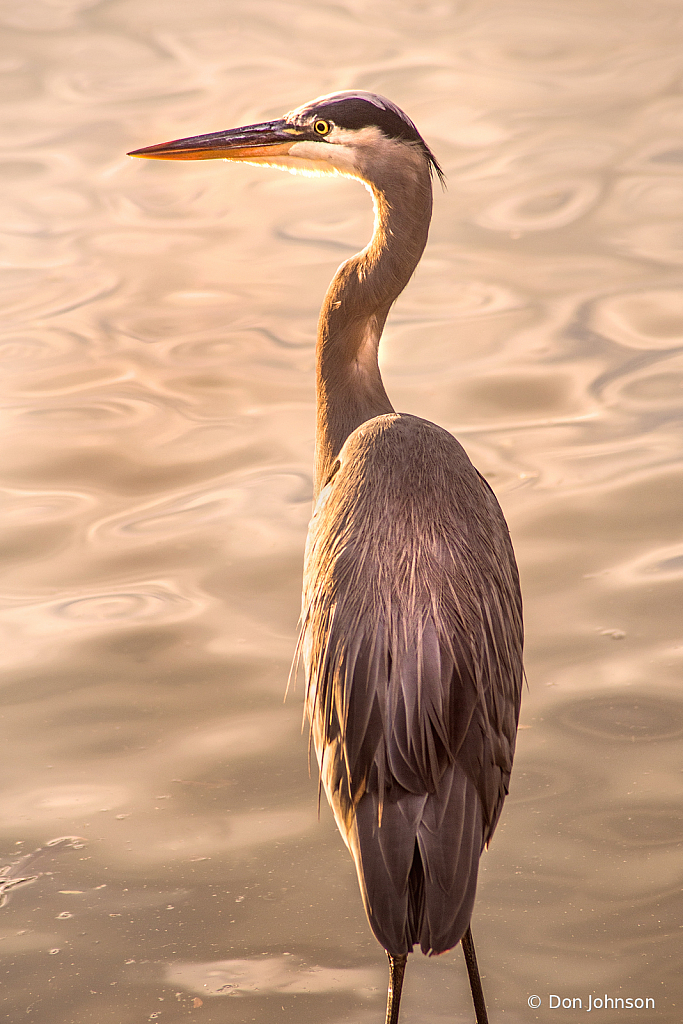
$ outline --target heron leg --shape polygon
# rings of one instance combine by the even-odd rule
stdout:
[[[474,944],[470,926],[469,925],[461,941],[469,978],[476,1018],[476,1024],[488,1024],[488,1019],[482,986],[478,968]]]
[[[390,975],[387,1002],[386,1020],[385,1024],[397,1024],[399,1016],[399,1008],[404,975],[407,959],[407,955],[397,956],[395,957],[387,952],[390,970]]]

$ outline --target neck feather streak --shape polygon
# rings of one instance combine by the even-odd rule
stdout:
[[[372,180],[363,176],[372,189],[376,214],[374,234],[368,246],[341,266],[328,289],[320,314],[316,354],[317,370],[317,411],[315,489],[316,496],[326,482],[335,459],[349,434],[365,421],[393,410],[384,388],[378,365],[378,346],[389,309],[406,285],[417,265],[426,244],[432,204],[431,182],[428,166],[416,157],[386,165],[381,175],[373,168]]]

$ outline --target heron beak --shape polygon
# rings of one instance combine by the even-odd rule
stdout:
[[[305,134],[303,130],[295,127],[285,120],[264,123],[182,139],[138,149],[126,155],[151,159],[182,160],[222,159],[252,161],[261,158],[270,158],[288,154],[291,146]]]

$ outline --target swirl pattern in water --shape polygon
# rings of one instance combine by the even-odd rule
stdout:
[[[250,166],[129,162],[126,151],[158,141],[265,120],[325,91],[366,88],[390,96],[412,116],[446,170],[423,262],[389,317],[380,357],[394,407],[436,420],[455,432],[498,494],[510,524],[523,579],[528,634],[526,694],[509,804],[482,870],[475,922],[493,1019],[527,1020],[529,992],[644,994],[657,999],[657,1021],[679,1024],[680,804],[683,429],[683,173],[680,3],[628,3],[344,0],[340,3],[179,0],[31,0],[2,6],[0,210],[0,359],[4,391],[2,646],[4,781],[0,801],[3,862],[1,936],[8,967],[3,1006],[13,1021],[173,1020],[196,1010],[205,1020],[371,1022],[382,1016],[383,956],[366,927],[354,876],[325,808],[316,820],[316,779],[308,777],[299,691],[282,706],[299,613],[301,560],[311,497],[315,325],[321,299],[338,262],[367,243],[373,225],[370,198],[354,181],[292,178]],[[412,963],[402,1019],[439,1023],[469,1011],[459,955]]]

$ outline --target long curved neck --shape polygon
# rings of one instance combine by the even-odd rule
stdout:
[[[375,207],[375,230],[369,246],[341,266],[328,289],[320,314],[316,354],[317,424],[316,429],[315,496],[325,484],[335,459],[349,434],[368,419],[393,411],[382,381],[378,364],[378,348],[381,335],[390,307],[406,285],[417,265],[426,244],[432,206],[432,192],[429,168],[421,154],[404,154],[397,166],[385,166],[379,175],[374,167],[371,185]]]

